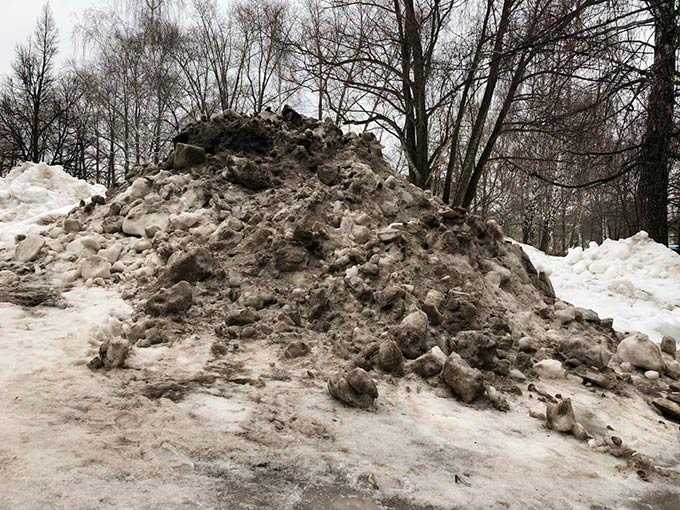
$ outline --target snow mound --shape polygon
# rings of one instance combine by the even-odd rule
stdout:
[[[538,271],[549,274],[558,297],[577,306],[592,309],[601,316],[614,319],[614,329],[622,332],[639,331],[658,341],[666,334],[680,340],[680,295],[677,291],[680,286],[680,256],[664,246],[651,240],[646,232],[642,231],[632,237],[616,241],[609,239],[600,244],[591,242],[587,249],[571,248],[565,258],[550,256],[530,246],[522,245],[525,251]]]
[[[96,195],[106,194],[106,188],[101,185],[94,185],[68,175],[61,166],[50,166],[44,163],[26,163],[15,168],[4,178],[0,178],[0,247],[12,246],[14,236],[34,230],[39,230],[40,223],[48,217],[65,215],[82,200],[87,200]]]

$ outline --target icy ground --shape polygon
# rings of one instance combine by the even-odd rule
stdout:
[[[0,178],[0,248],[10,246],[16,234],[25,234],[30,231],[40,230],[41,224],[54,217],[65,215],[82,200],[86,200],[95,195],[104,195],[107,189],[100,185],[92,185],[69,175],[59,166],[50,166],[44,163],[27,163],[15,168],[4,178]]]
[[[550,256],[530,246],[522,245],[537,270],[548,273],[558,297],[577,306],[594,310],[603,318],[613,318],[615,330],[623,332],[640,331],[658,342],[665,334],[680,340],[680,256],[664,246],[651,240],[646,232],[640,232],[630,238],[617,241],[607,239],[600,245],[593,243],[586,249],[577,248],[571,249],[566,257]]]

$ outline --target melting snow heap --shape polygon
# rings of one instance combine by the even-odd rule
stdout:
[[[680,337],[680,256],[664,246],[651,240],[646,232],[640,232],[629,238],[616,241],[607,238],[601,245],[592,242],[587,249],[577,248],[570,249],[566,257],[549,256],[529,246],[523,246],[537,270],[549,275],[558,297],[575,305],[591,309],[604,317],[612,317],[614,329],[621,332],[641,332],[658,342],[665,336]]]
[[[0,247],[13,245],[15,236],[39,230],[57,218],[66,214],[82,201],[89,201],[93,196],[104,195],[107,189],[100,185],[93,185],[69,175],[59,166],[50,166],[44,163],[25,163],[10,171],[5,178],[0,177]]]
[[[130,320],[113,321],[101,332],[101,346],[92,352],[88,366],[93,370],[130,368],[109,373],[125,379],[126,392],[179,401],[199,387],[231,383],[259,388],[284,381],[300,383],[307,392],[325,391],[348,406],[375,409],[382,392],[403,381],[427,381],[427,386],[478,409],[506,411],[521,401],[523,380],[564,380],[567,376],[597,390],[623,394],[634,385],[663,417],[680,421],[676,394],[680,372],[673,343],[660,347],[640,337],[621,338],[592,310],[576,307],[556,298],[545,272],[538,272],[520,246],[505,240],[498,225],[454,208],[395,175],[382,156],[382,148],[372,134],[343,134],[334,124],[307,119],[286,108],[281,116],[268,112],[253,117],[229,113],[190,125],[175,138],[175,148],[161,167],[141,166],[131,182],[101,200],[79,207],[32,242],[37,250],[28,262],[16,256],[0,266],[16,275],[38,273],[60,285],[117,286],[135,310]],[[548,406],[541,418],[547,428],[569,434],[634,463],[636,470],[651,476],[655,466],[619,441],[597,436],[576,419],[579,406],[560,394],[553,396],[532,383],[527,389]],[[178,349],[184,361],[189,344],[206,347],[199,375],[182,378],[167,370],[143,370],[153,351]]]

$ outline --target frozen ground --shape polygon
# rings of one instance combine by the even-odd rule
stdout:
[[[39,230],[42,223],[48,222],[52,218],[65,215],[82,200],[86,200],[97,194],[102,195],[106,193],[106,189],[100,185],[91,185],[84,181],[75,178],[65,173],[62,167],[44,164],[26,163],[14,169],[4,178],[0,178],[0,248],[10,246],[16,234],[24,234],[32,230]]]
[[[600,245],[593,243],[585,250],[579,248],[571,249],[566,257],[549,256],[530,246],[523,247],[538,270],[549,274],[558,297],[577,306],[592,309],[602,317],[614,318],[614,329],[621,332],[640,331],[658,342],[665,334],[680,340],[680,256],[664,246],[651,240],[645,232],[641,232],[632,237],[618,241],[606,240]]]

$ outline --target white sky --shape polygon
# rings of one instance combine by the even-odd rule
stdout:
[[[33,31],[35,24],[45,0],[0,0],[2,14],[0,18],[0,74],[6,74],[9,70],[16,45],[23,42]],[[73,55],[74,49],[72,42],[72,32],[78,18],[86,8],[97,5],[102,0],[49,0],[57,26],[60,31],[61,50],[60,61],[65,60]]]

